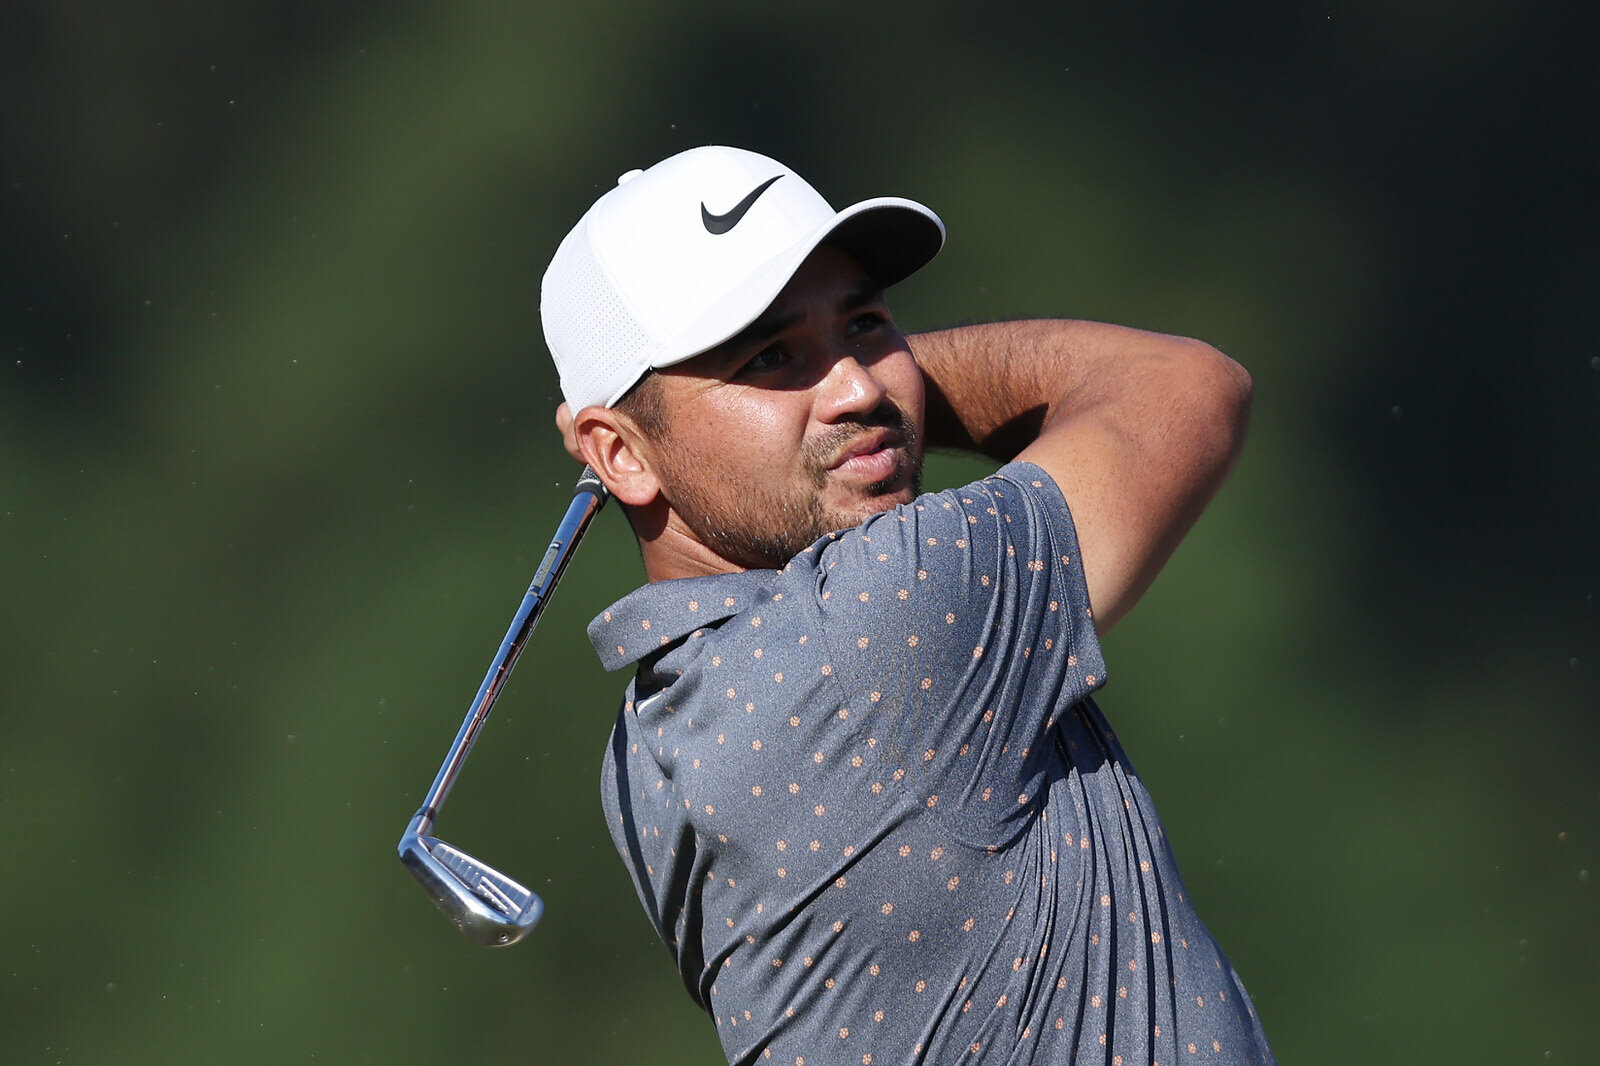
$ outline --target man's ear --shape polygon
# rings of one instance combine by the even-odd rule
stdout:
[[[583,408],[572,420],[570,430],[563,435],[574,441],[583,461],[592,467],[618,501],[629,506],[642,507],[654,501],[660,493],[660,485],[655,475],[649,443],[632,419],[611,409],[598,406]]]

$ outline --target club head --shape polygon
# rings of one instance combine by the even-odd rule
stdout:
[[[544,909],[540,898],[529,889],[437,838],[408,831],[399,844],[399,857],[444,914],[452,920],[466,937],[484,946],[505,946],[517,942],[535,926]]]

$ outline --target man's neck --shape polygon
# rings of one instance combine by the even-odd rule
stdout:
[[[638,539],[647,579],[651,583],[682,578],[741,572],[749,568],[738,564],[720,555],[689,531],[676,516],[670,513],[663,515],[640,513],[637,508],[631,515],[635,534]]]

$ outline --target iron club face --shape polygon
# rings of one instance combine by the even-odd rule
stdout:
[[[419,833],[420,815],[399,843],[399,857],[444,914],[472,941],[485,946],[507,946],[520,940],[536,925],[543,911],[543,903],[533,891],[442,840]]]

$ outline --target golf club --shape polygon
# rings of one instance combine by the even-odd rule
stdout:
[[[468,713],[422,805],[399,842],[399,858],[441,910],[471,939],[488,947],[513,944],[529,932],[542,914],[543,903],[532,890],[430,834],[440,809],[516,661],[588,525],[610,494],[589,466],[584,468],[575,485],[572,501],[551,542],[474,699]]]

